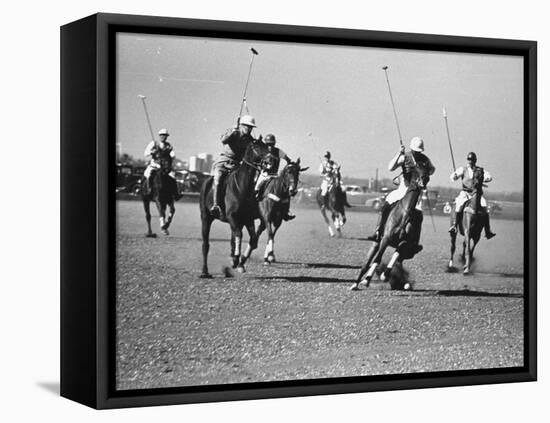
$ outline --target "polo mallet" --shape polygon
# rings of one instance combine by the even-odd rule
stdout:
[[[250,50],[252,52],[251,61],[249,67],[249,69],[242,100],[238,117],[240,119],[242,113],[243,107],[246,103],[246,96],[249,82],[252,68],[254,60],[254,57],[259,54],[258,51],[251,47]]]
[[[146,100],[146,96],[140,94],[138,96],[142,101],[146,117],[152,140],[156,140],[155,139],[152,128],[148,112],[146,105],[145,98]]]
[[[318,151],[314,138],[312,132],[309,132],[308,135],[309,136],[315,151]],[[317,156],[320,162],[322,163],[322,158],[321,158],[318,153]]]
[[[449,129],[448,122],[447,112],[445,107],[443,107],[443,116],[445,121],[446,129],[451,157],[452,160],[453,170],[456,171],[456,167],[454,157],[451,140]]]
[[[396,111],[393,98],[389,79],[387,69],[388,71],[388,66],[385,66],[381,68],[384,70],[388,88],[389,94],[396,123],[400,144],[402,146],[404,145],[402,139],[400,128]]]

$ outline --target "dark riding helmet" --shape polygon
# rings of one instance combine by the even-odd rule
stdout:
[[[477,161],[477,156],[475,152],[470,152],[469,154],[468,152],[467,160],[469,161],[473,161],[475,164]]]
[[[327,151],[324,156],[325,158],[330,159],[331,157],[331,153],[328,151]]]
[[[276,139],[275,135],[271,134],[267,134],[264,139],[264,143],[268,145],[275,145],[276,141]]]

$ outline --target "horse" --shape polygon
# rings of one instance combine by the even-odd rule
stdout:
[[[288,211],[291,198],[296,195],[299,181],[299,174],[310,167],[300,168],[300,158],[295,162],[288,163],[279,175],[267,181],[264,186],[263,191],[263,195],[259,202],[260,219],[261,221],[257,231],[258,239],[262,233],[267,227],[268,239],[264,255],[264,264],[268,265],[275,261],[274,246],[274,237]]]
[[[144,177],[141,182],[140,191],[144,209],[148,229],[146,237],[156,237],[151,228],[151,223],[150,202],[155,202],[160,218],[160,224],[162,232],[166,235],[170,235],[168,229],[175,213],[175,208],[174,204],[177,196],[177,183],[169,174],[171,170],[171,161],[166,158],[160,159],[160,168],[155,170],[152,179],[152,185],[150,188],[148,179]],[[168,207],[168,214],[166,217],[166,210]]]
[[[200,206],[202,233],[202,248],[203,262],[201,278],[213,278],[208,271],[207,260],[209,249],[209,236],[212,223],[216,219],[229,224],[231,229],[230,256],[232,263],[232,267],[241,273],[245,271],[244,265],[254,249],[257,248],[258,240],[254,220],[259,218],[259,208],[254,192],[254,187],[256,176],[260,170],[260,164],[267,151],[267,147],[261,140],[248,144],[242,162],[225,178],[225,183],[218,188],[223,190],[223,200],[220,205],[224,211],[221,219],[210,212],[213,201],[212,189],[213,177],[207,178],[202,185],[200,193]],[[249,242],[245,253],[241,255],[242,232],[243,226],[247,229],[249,236]]]
[[[461,257],[464,262],[463,274],[466,275],[470,274],[471,261],[473,261],[475,248],[480,239],[483,228],[487,217],[486,212],[481,205],[481,200],[483,193],[484,169],[480,167],[475,167],[473,174],[473,192],[472,196],[464,205],[462,220],[461,222],[457,222],[461,233],[464,237],[463,244],[463,250]],[[449,270],[454,269],[453,259],[456,248],[457,231],[451,231],[451,255],[448,267]]]
[[[321,213],[327,225],[330,236],[333,237],[337,234],[341,237],[341,230],[346,222],[345,207],[351,207],[347,200],[346,192],[341,189],[339,174],[333,177],[328,189],[326,201],[321,194],[321,190],[317,191],[316,199],[317,203],[320,208]],[[332,222],[327,216],[326,210],[330,211]],[[336,233],[332,226],[333,224],[336,231]]]
[[[396,262],[400,265],[404,260],[413,258],[420,250],[419,241],[423,216],[422,212],[416,208],[422,191],[429,181],[429,177],[422,168],[416,167],[412,170],[410,181],[405,196],[394,204],[388,216],[380,241],[373,243],[367,255],[367,259],[350,290],[358,290],[361,283],[365,283],[367,288],[377,268],[381,262],[385,251],[388,246],[395,249],[391,259],[386,268],[380,275],[380,279],[384,281],[388,278],[392,269]],[[406,283],[403,289],[410,289],[410,284]]]

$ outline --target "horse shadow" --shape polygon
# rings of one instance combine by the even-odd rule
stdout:
[[[332,283],[336,284],[341,283],[350,283],[353,279],[345,279],[329,277],[303,275],[301,276],[278,276],[269,276],[257,277],[254,278],[263,281],[278,281],[282,280],[287,282],[298,283]]]
[[[331,263],[314,263],[292,262],[289,261],[283,262],[282,261],[277,264],[288,265],[296,265],[309,268],[318,269],[360,269],[360,266],[354,265],[339,264]]]
[[[483,298],[481,297],[492,298],[524,298],[524,294],[518,293],[504,293],[481,291],[471,290],[466,288],[461,290],[440,290],[420,289],[416,289],[411,292],[430,294],[433,296],[450,297],[476,297]]]

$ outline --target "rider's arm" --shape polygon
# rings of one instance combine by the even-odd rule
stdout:
[[[151,141],[147,146],[144,152],[144,155],[145,157],[150,156],[152,155],[152,151],[156,144],[156,142],[155,141]]]
[[[462,177],[464,174],[464,168],[462,167],[460,167],[455,170],[455,171],[451,173],[450,177],[451,181],[455,181]]]
[[[226,144],[230,142],[232,138],[238,131],[238,129],[234,127],[235,128],[231,128],[228,130],[221,136],[221,140],[222,144]]]
[[[404,163],[404,148],[402,147],[395,157],[391,159],[388,165],[388,169],[389,171],[393,171],[397,169],[398,167]]]
[[[484,183],[491,182],[493,178],[492,179],[492,175],[487,171],[484,171]]]
[[[291,160],[288,156],[283,150],[279,149],[279,157],[280,159],[284,159],[288,164],[289,162],[290,164]]]

